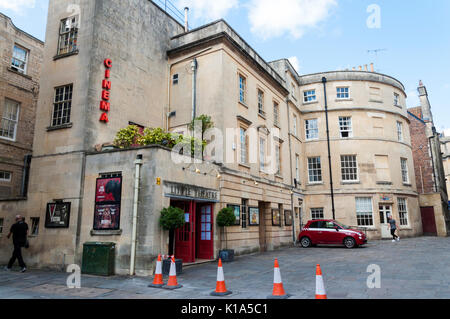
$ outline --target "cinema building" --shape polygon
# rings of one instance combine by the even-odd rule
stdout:
[[[17,211],[40,220],[39,231],[30,238],[29,263],[36,266],[62,266],[81,262],[84,242],[113,242],[116,246],[115,268],[117,274],[135,273],[142,276],[152,273],[157,255],[168,251],[168,232],[161,229],[158,222],[163,207],[174,206],[184,209],[186,225],[175,234],[175,255],[186,263],[215,259],[225,246],[215,217],[221,208],[231,206],[236,213],[236,225],[227,228],[227,248],[233,248],[237,255],[276,249],[285,245],[292,245],[302,225],[312,218],[332,218],[332,197],[336,219],[350,225],[365,227],[370,238],[384,238],[385,216],[391,214],[401,222],[400,236],[412,236],[422,234],[413,171],[404,89],[401,83],[391,77],[367,71],[347,71],[299,76],[286,59],[266,63],[223,19],[190,31],[149,0],[74,0],[69,12],[65,0],[50,0],[41,86],[37,109],[33,155],[27,199],[23,201],[0,201],[0,217],[9,225]],[[117,149],[111,145],[117,132],[132,123],[142,128],[160,127],[168,131],[188,135],[191,119],[202,114],[210,115],[215,127],[224,136],[215,135],[214,140],[224,140],[224,147],[214,149],[210,154],[224,153],[218,161],[205,156],[201,162],[174,162],[172,150],[162,145]],[[334,184],[331,197],[327,145],[330,141],[331,168]],[[325,76],[328,95],[326,110],[322,80]],[[10,252],[2,249],[0,260],[6,260]],[[330,136],[326,137],[326,116],[328,116]],[[227,136],[227,129],[232,129],[236,134]],[[0,244],[7,245],[6,238],[0,238]]]

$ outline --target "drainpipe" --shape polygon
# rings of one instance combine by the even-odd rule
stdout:
[[[292,184],[293,182],[293,177],[292,152],[292,147],[291,138],[290,133],[291,135],[290,126],[290,113],[289,102],[289,98],[286,98],[287,111],[288,117],[288,129],[289,147],[290,167],[290,179]],[[292,223],[292,233],[294,245],[295,245],[296,240],[295,231],[295,222],[294,205],[293,201],[294,197],[294,193],[293,190],[295,185],[291,185],[291,203]]]
[[[143,162],[142,159],[142,154],[138,154],[134,163],[135,165],[135,178],[134,193],[133,208],[132,231],[131,253],[130,256],[130,276],[134,276],[135,272],[136,246],[137,242],[137,225],[138,203],[139,192],[140,174],[140,168]]]
[[[334,194],[333,184],[332,169],[331,159],[330,144],[329,132],[328,115],[328,110],[327,99],[326,88],[327,78],[323,76],[322,80],[324,91],[325,110],[326,122],[327,143],[328,149],[328,161],[329,165],[330,183],[331,192],[332,208],[332,212],[333,220],[335,220],[335,215]]]
[[[192,120],[194,120],[196,116],[196,82],[198,65],[197,60],[198,59],[194,58],[191,64],[192,76]]]
[[[434,135],[430,137],[428,137],[429,141],[429,145],[431,158],[433,174],[434,184],[435,191],[436,193],[439,192],[436,177],[435,166],[434,161],[433,148],[433,144],[431,140],[435,137]]]

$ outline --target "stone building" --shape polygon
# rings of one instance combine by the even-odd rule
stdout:
[[[50,0],[43,64],[45,79],[41,81],[28,196],[27,201],[0,201],[0,217],[10,224],[16,211],[25,212],[26,216],[40,221],[39,230],[30,237],[30,265],[53,267],[82,262],[83,244],[87,242],[114,242],[116,246],[116,274],[134,273],[144,275],[152,272],[157,255],[168,251],[168,232],[161,229],[158,223],[161,209],[172,205],[184,209],[186,225],[175,232],[175,256],[187,263],[216,258],[225,245],[240,254],[276,249],[284,245],[292,245],[304,224],[311,218],[333,218],[329,178],[333,176],[335,219],[352,226],[364,227],[370,239],[384,237],[386,216],[391,214],[401,222],[400,236],[416,236],[422,232],[416,188],[403,85],[391,77],[367,71],[345,71],[299,76],[286,59],[266,63],[223,19],[189,31],[150,0],[74,0],[69,9],[64,0]],[[189,135],[191,120],[201,114],[210,115],[216,129],[205,133],[212,147],[207,147],[203,160],[194,161],[187,155],[181,163],[174,160],[174,152],[161,145],[118,150],[110,146],[118,130],[132,123],[142,127],[160,127],[172,132]],[[227,206],[232,207],[236,217],[236,225],[227,228],[226,244],[215,221],[218,211]],[[328,168],[326,114],[329,119],[332,176]],[[324,108],[323,77],[327,78],[327,113]],[[6,260],[8,253],[2,250],[0,260]]]
[[[410,127],[411,141],[413,150],[415,177],[418,191],[421,216],[424,234],[429,235],[448,236],[450,229],[450,215],[448,209],[448,200],[446,178],[444,170],[445,164],[441,150],[441,144],[439,135],[434,126],[433,118],[427,90],[421,80],[418,89],[421,104],[420,106],[408,109],[408,116],[411,122]]]
[[[440,137],[443,164],[445,176],[447,191],[447,197],[450,198],[450,136],[444,135]],[[449,203],[449,208],[450,206],[450,201]]]
[[[38,39],[17,28],[10,18],[0,13],[0,48],[1,56],[0,91],[0,198],[21,198],[26,197],[29,161],[32,150],[36,108],[39,87],[39,83],[44,43]]]

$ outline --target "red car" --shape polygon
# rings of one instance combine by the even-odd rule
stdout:
[[[309,221],[298,236],[298,240],[303,248],[307,248],[313,245],[320,244],[342,244],[348,248],[354,248],[367,243],[366,235],[361,231],[352,229],[338,222],[331,220],[319,219],[321,220],[313,220]]]

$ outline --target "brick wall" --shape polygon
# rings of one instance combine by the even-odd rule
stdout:
[[[426,135],[426,127],[425,123],[416,117],[408,113],[408,117],[411,122],[410,126],[410,132],[414,163],[415,174],[417,189],[419,193],[430,193],[434,192],[434,181],[432,164],[432,160],[430,154],[429,141]],[[414,112],[416,116],[421,114],[421,112]]]
[[[0,43],[0,118],[2,118],[4,111],[6,98],[20,103],[19,116],[15,139],[11,140],[0,137],[0,171],[6,171],[12,173],[11,182],[0,182],[0,198],[12,198],[21,196],[22,179],[24,164],[24,156],[32,153],[32,149],[36,111],[36,107],[39,90],[39,80],[43,55],[43,48],[44,44],[39,40],[16,28],[10,18],[0,14],[0,36],[2,40]],[[21,74],[11,69],[11,65],[13,49],[16,44],[28,50],[28,59],[27,63],[26,74]]]

